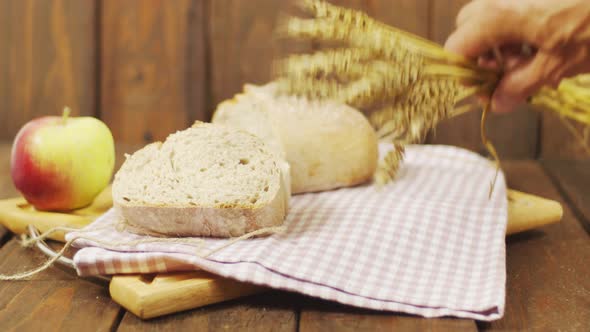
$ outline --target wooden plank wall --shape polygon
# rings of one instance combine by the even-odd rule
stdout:
[[[205,116],[202,102],[205,98],[202,89],[205,82],[203,47],[202,25],[205,21],[203,13],[203,1],[180,0],[176,1],[151,1],[134,0],[130,1],[102,0],[100,30],[101,70],[100,115],[112,129],[115,137],[119,140],[134,143],[164,138],[168,134],[176,130],[185,128],[190,119]]]
[[[289,52],[311,50],[317,45],[307,42],[291,44],[274,39],[272,33],[279,15],[290,7],[292,1],[262,0],[128,0],[64,0],[46,1],[24,0],[0,0],[0,45],[7,45],[0,54],[0,139],[10,140],[25,122],[36,116],[59,113],[64,105],[72,106],[74,113],[101,117],[111,128],[117,140],[129,143],[143,143],[164,138],[169,133],[186,127],[195,120],[207,120],[216,104],[239,91],[244,83],[265,83],[270,77],[270,60]],[[495,143],[503,159],[538,158],[588,158],[557,118],[524,108],[510,115],[492,116],[488,123],[489,136]],[[466,0],[332,0],[337,4],[364,10],[380,20],[436,41],[442,44],[454,27],[455,16]],[[429,143],[452,144],[485,153],[480,140],[479,125],[480,112],[475,112],[444,122],[428,139]]]
[[[20,1],[0,0],[0,43],[2,51],[0,53],[0,139],[12,139],[20,127],[30,119],[41,115],[61,113],[64,104],[70,106],[74,115],[92,115],[96,113],[96,49],[97,45],[95,37],[96,9],[95,2],[74,0],[45,1],[25,0]]]

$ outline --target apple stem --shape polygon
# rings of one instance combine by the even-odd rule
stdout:
[[[66,106],[63,111],[62,116],[63,125],[65,125],[69,116],[71,112],[71,109],[67,106]]]

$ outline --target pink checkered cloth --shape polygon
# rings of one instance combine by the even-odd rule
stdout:
[[[74,244],[81,249],[75,254],[74,261],[79,275],[162,272],[201,269],[237,280],[300,293],[363,308],[410,313],[427,317],[452,316],[488,321],[503,317],[505,289],[505,231],[507,220],[506,187],[503,174],[499,174],[492,196],[488,199],[489,185],[495,174],[495,168],[489,161],[471,152],[454,147],[440,146],[410,146],[396,182],[381,188],[369,185],[320,193],[303,194],[292,197],[290,210],[285,222],[286,231],[268,237],[244,240],[215,253],[207,258],[201,258],[198,253],[220,247],[227,239],[205,239],[205,246],[173,243],[146,243],[107,249],[91,241],[79,239]],[[115,225],[120,219],[112,209],[86,228],[98,230],[82,235],[116,243],[133,241],[147,237],[116,230]],[[70,232],[68,239],[78,234]]]

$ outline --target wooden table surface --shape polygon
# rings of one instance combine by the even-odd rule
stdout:
[[[590,161],[504,161],[503,167],[511,188],[560,201],[564,207],[563,222],[507,238],[507,287],[505,318],[490,323],[450,318],[429,319],[399,314],[362,310],[280,291],[270,291],[266,293],[146,321],[142,321],[109,299],[108,285],[77,278],[74,273],[58,267],[53,267],[27,281],[0,282],[0,330],[85,331],[185,330],[276,331],[469,331],[590,331]],[[0,273],[12,273],[39,266],[44,260],[44,256],[36,250],[22,248],[13,236],[0,227]],[[0,142],[0,199],[17,195],[9,176],[9,144]],[[119,158],[124,149],[118,149]]]

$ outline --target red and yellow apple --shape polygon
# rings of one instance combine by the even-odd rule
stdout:
[[[33,119],[20,129],[13,143],[11,157],[11,175],[15,186],[30,204],[39,210],[52,211],[64,211],[71,210],[89,205],[93,200],[109,183],[113,172],[115,157],[113,137],[108,127],[98,119],[91,117],[69,117],[69,109],[65,108],[63,116],[47,116]]]

